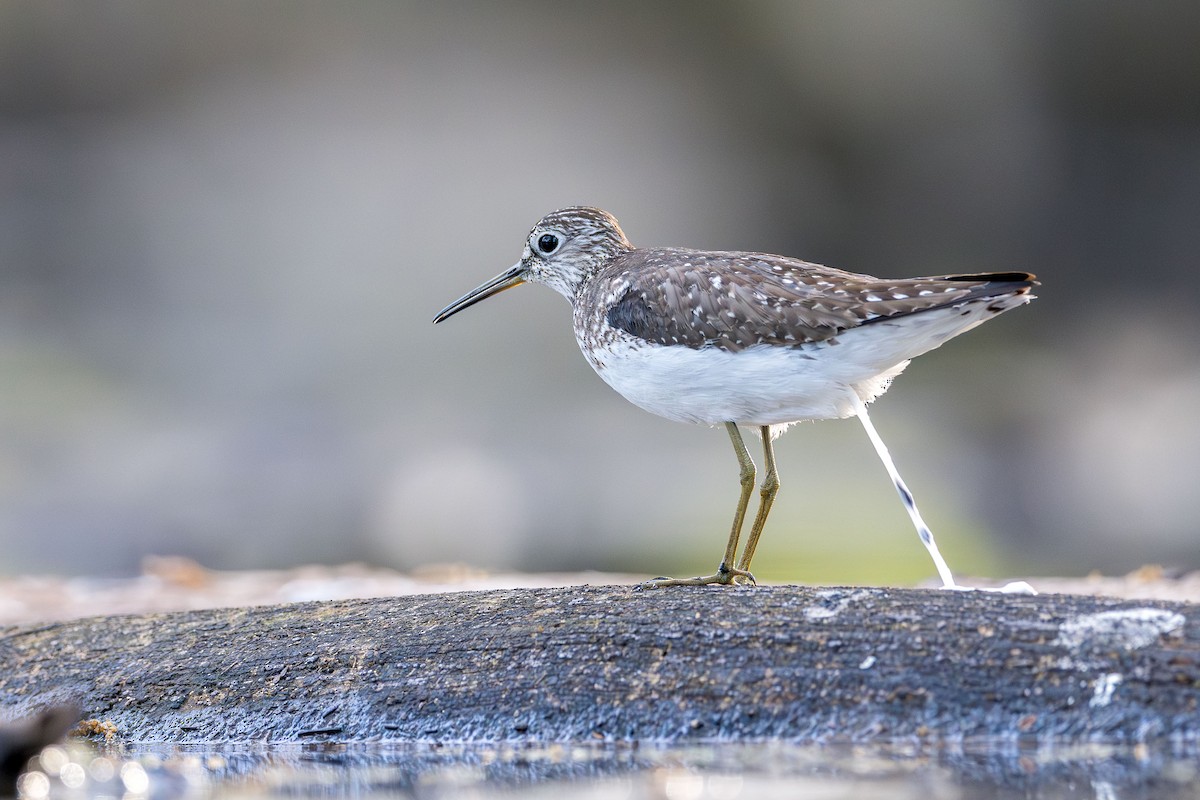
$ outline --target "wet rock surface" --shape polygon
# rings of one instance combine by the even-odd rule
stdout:
[[[993,740],[1058,737],[1091,742],[1194,741],[1200,734],[1200,630],[1194,604],[1061,595],[1019,596],[912,589],[765,587],[634,592],[629,586],[495,590],[95,618],[0,628],[0,709],[11,720],[51,705],[75,702],[86,716],[111,724],[122,742],[251,741],[474,741],[479,742],[792,740],[801,741],[987,738]]]

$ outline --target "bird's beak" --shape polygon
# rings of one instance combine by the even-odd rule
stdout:
[[[511,268],[484,283],[450,304],[437,314],[433,320],[435,324],[493,295],[526,282],[525,277],[526,270],[523,262],[519,262]]]

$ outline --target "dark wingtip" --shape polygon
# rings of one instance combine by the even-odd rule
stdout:
[[[1012,283],[1025,283],[1032,286],[1041,284],[1033,273],[1013,271],[1015,272],[966,274],[945,276],[944,280],[952,281],[973,282]]]

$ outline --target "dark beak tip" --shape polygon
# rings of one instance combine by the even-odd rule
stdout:
[[[522,265],[519,263],[512,268],[486,282],[449,305],[433,317],[433,323],[437,324],[463,310],[496,294],[525,282],[522,272]]]

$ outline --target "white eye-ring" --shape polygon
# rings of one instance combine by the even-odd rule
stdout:
[[[535,231],[530,238],[530,245],[531,249],[542,255],[551,255],[559,249],[562,243],[564,237],[559,233],[550,231]]]

